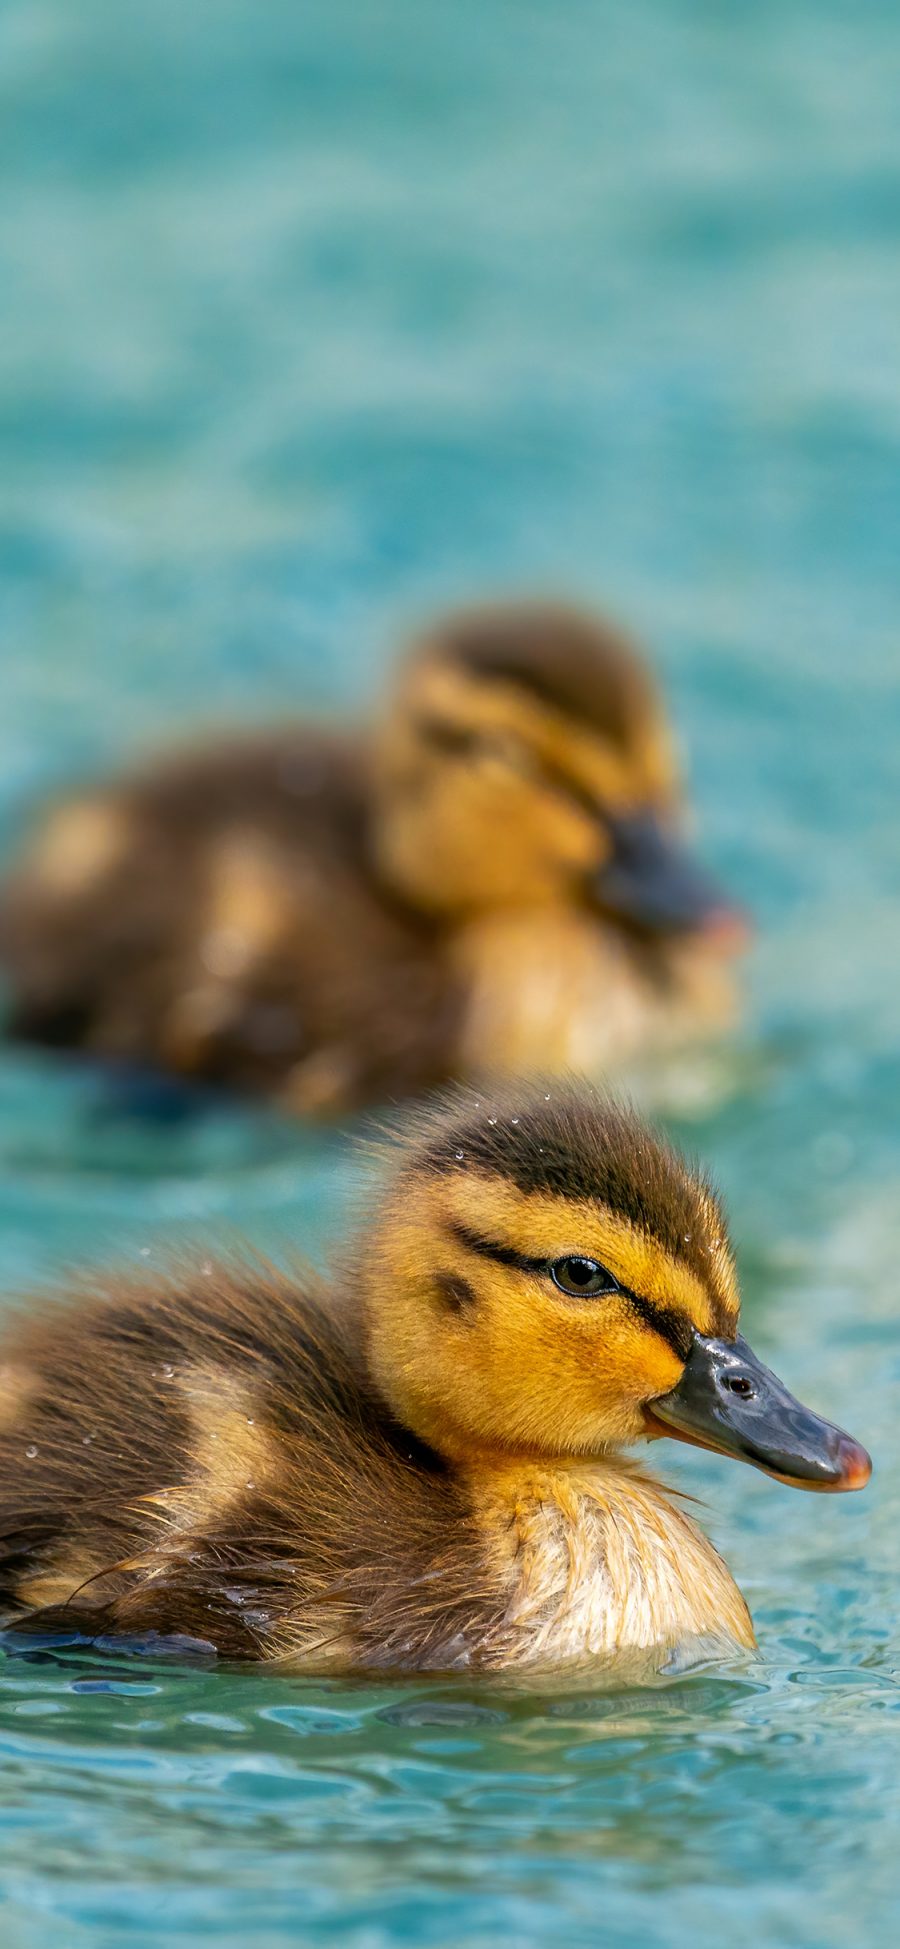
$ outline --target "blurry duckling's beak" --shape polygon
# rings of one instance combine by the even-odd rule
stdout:
[[[653,813],[647,810],[611,819],[612,852],[593,880],[593,895],[603,908],[649,931],[696,933],[726,950],[736,951],[746,944],[749,930],[747,919],[730,900],[715,880]]]
[[[841,1491],[860,1489],[868,1482],[872,1466],[869,1454],[850,1436],[796,1401],[775,1374],[761,1363],[741,1335],[732,1342],[696,1335],[679,1384],[667,1394],[651,1402],[645,1412],[648,1435],[667,1435],[747,1461],[792,1486],[808,1490]]]

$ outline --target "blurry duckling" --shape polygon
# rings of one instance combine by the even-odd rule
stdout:
[[[357,736],[301,725],[210,743],[137,769],[50,810],[0,892],[0,962],[8,979],[11,1035],[273,1095],[294,1111],[325,1115],[472,1075],[609,1070],[636,1055],[724,1025],[733,1010],[732,954],[743,937],[740,918],[682,844],[680,793],[670,736],[655,687],[635,646],[605,622],[553,604],[507,604],[452,616],[426,633],[401,665],[375,724]]]
[[[327,1670],[550,1667],[635,1653],[653,1669],[677,1653],[753,1647],[751,1616],[723,1561],[668,1490],[620,1451],[639,1440],[668,1435],[742,1459],[799,1488],[846,1491],[867,1482],[871,1462],[858,1443],[795,1401],[739,1335],[739,1298],[724,1218],[712,1189],[630,1114],[583,1086],[519,1086],[492,1099],[461,1093],[424,1117],[393,1155],[375,1211],[329,1287],[258,1264],[203,1264],[134,1282],[124,1278],[24,1321],[5,1336],[0,1447],[0,1598],[15,1628],[118,1638],[153,1633],[198,1639],[221,1655]]]

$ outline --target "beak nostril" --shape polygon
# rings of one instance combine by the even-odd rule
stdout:
[[[789,1394],[776,1375],[762,1365],[739,1333],[728,1341],[696,1333],[679,1382],[668,1394],[653,1401],[646,1412],[651,1435],[665,1429],[679,1438],[751,1463],[788,1484],[808,1490],[843,1491],[862,1489],[871,1477],[870,1456],[850,1436],[811,1411]]]

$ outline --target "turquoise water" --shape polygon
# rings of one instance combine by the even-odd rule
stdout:
[[[741,1245],[748,1333],[793,1387],[868,1442],[877,1472],[865,1497],[813,1501],[711,1457],[670,1457],[751,1599],[761,1635],[761,1660],[620,1694],[437,1683],[335,1686],[103,1656],[7,1661],[0,1676],[0,1931],[9,1949],[129,1949],[132,1944],[522,1945],[888,1945],[896,1941],[900,1898],[900,1432],[900,814],[896,787],[900,720],[900,20],[894,7],[791,0],[749,6],[484,0],[475,8],[282,0],[4,1],[0,8],[0,628],[0,811],[5,845],[31,798],[190,718],[356,699],[371,689],[397,631],[431,603],[463,590],[544,582],[610,601],[654,642],[689,750],[708,852],[760,917],[747,1028],[733,1054],[679,1080],[677,1125],[718,1171]],[[8,1051],[0,1059],[0,1283],[9,1292],[91,1256],[161,1254],[172,1239],[243,1228],[269,1247],[296,1240],[317,1251],[339,1234],[358,1174],[347,1148],[238,1110],[176,1129],[123,1123],[88,1072]]]

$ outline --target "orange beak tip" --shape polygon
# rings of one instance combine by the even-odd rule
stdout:
[[[749,914],[740,908],[726,905],[713,909],[704,921],[701,930],[704,941],[724,956],[731,957],[745,952],[751,944],[755,932]]]
[[[867,1451],[859,1444],[848,1437],[842,1444],[840,1456],[841,1470],[840,1480],[835,1485],[839,1490],[848,1492],[860,1490],[868,1484],[872,1474],[872,1460]]]

